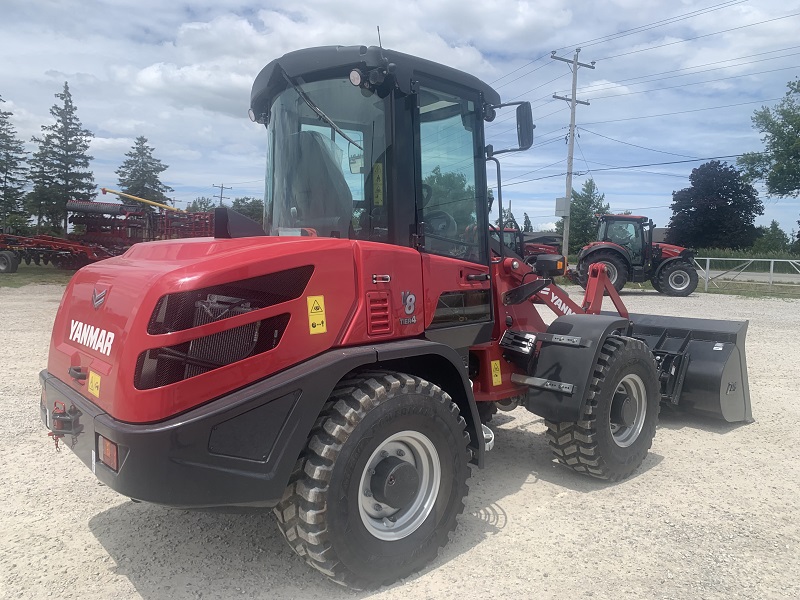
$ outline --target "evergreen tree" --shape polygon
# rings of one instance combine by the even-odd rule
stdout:
[[[143,136],[138,136],[131,150],[124,156],[128,157],[119,168],[115,171],[119,178],[119,186],[123,192],[142,198],[163,204],[167,204],[171,201],[165,194],[174,190],[170,187],[163,184],[159,178],[160,174],[169,167],[153,156],[153,148],[147,145],[147,139]]]
[[[570,210],[570,219],[569,242],[570,250],[576,254],[581,248],[590,242],[596,240],[598,219],[595,215],[609,213],[610,207],[604,200],[604,194],[600,194],[593,179],[590,178],[584,182],[580,193],[573,189]],[[563,218],[556,223],[556,231],[563,236],[564,226]]]
[[[531,232],[533,231],[533,227],[530,219],[527,213],[523,213],[524,217],[523,222],[523,232]]]
[[[22,141],[17,138],[16,130],[9,120],[13,113],[0,109],[0,228],[7,229],[12,221],[19,221],[11,217],[19,217],[23,214],[22,201],[24,195],[25,177],[26,170],[24,164],[26,153]],[[5,102],[0,95],[0,104]]]
[[[30,161],[30,175],[34,189],[28,200],[28,208],[34,208],[40,226],[43,217],[47,219],[54,228],[63,222],[63,232],[67,230],[67,216],[66,205],[69,200],[92,201],[96,194],[93,173],[88,170],[90,162],[93,158],[87,154],[93,134],[82,127],[66,81],[63,91],[54,95],[62,102],[52,105],[50,113],[55,119],[55,124],[42,126],[43,137],[32,137],[33,141],[38,144],[39,148]]]

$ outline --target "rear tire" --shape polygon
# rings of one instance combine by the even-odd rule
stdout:
[[[604,263],[606,267],[607,275],[617,292],[621,291],[627,281],[628,273],[627,267],[623,259],[617,253],[606,251],[597,251],[582,262],[579,267],[579,281],[584,290],[588,282],[588,274],[590,265],[597,263]]]
[[[589,394],[581,419],[577,422],[547,423],[549,444],[557,460],[576,471],[609,481],[618,481],[628,477],[641,465],[654,439],[660,404],[660,390],[655,362],[645,343],[632,338],[609,336],[603,345],[592,376]]]
[[[676,260],[665,265],[661,270],[658,277],[659,281],[659,291],[669,296],[684,297],[689,295],[695,291],[699,280],[697,272],[693,265],[687,261],[681,260]]]
[[[311,432],[308,443],[295,468],[283,498],[274,510],[280,528],[291,547],[311,565],[337,583],[358,589],[379,587],[414,573],[434,559],[456,526],[457,516],[463,511],[469,474],[466,423],[448,394],[430,382],[403,373],[379,372],[339,383]]]
[[[5,274],[15,273],[19,267],[19,262],[15,253],[10,251],[0,251],[0,273]]]

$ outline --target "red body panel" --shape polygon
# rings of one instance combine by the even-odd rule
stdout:
[[[675,245],[663,243],[654,243],[653,246],[654,249],[660,249],[661,251],[662,260],[679,256],[683,252],[687,249],[686,248]]]
[[[373,274],[358,271],[353,257],[369,255],[369,247],[391,250],[396,265],[409,264],[408,270],[419,272],[419,253],[408,250],[408,261],[400,260],[404,250],[375,243],[323,238],[289,238],[267,237],[235,239],[199,239],[157,242],[136,245],[123,255],[81,269],[68,285],[54,326],[47,368],[116,419],[133,423],[159,421],[326,351],[340,340],[343,345],[369,343],[363,312],[359,317],[357,293],[364,288],[363,278]],[[160,296],[263,275],[310,264],[316,267],[304,293],[297,299],[197,327],[161,335],[147,334],[148,323]],[[179,382],[148,390],[136,390],[133,384],[137,358],[144,350],[178,344],[283,313],[292,315],[277,348]],[[106,354],[70,339],[72,321],[100,328],[115,337]],[[306,297],[323,295],[328,331],[311,336]],[[87,394],[86,382],[68,377],[68,368],[79,366],[100,376],[98,397]],[[93,308],[92,295],[107,291],[101,308]],[[422,331],[420,324],[408,333]]]

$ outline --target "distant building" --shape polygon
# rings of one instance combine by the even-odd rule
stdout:
[[[664,227],[660,228],[656,227],[653,231],[653,242],[660,243],[666,243],[666,236],[669,228]]]

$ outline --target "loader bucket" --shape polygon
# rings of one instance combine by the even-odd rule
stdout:
[[[644,341],[656,357],[660,367],[662,391],[662,400],[679,406],[684,409],[730,422],[752,422],[752,418],[745,350],[745,339],[748,322],[689,318],[636,314],[629,314],[633,327],[633,336]]]

